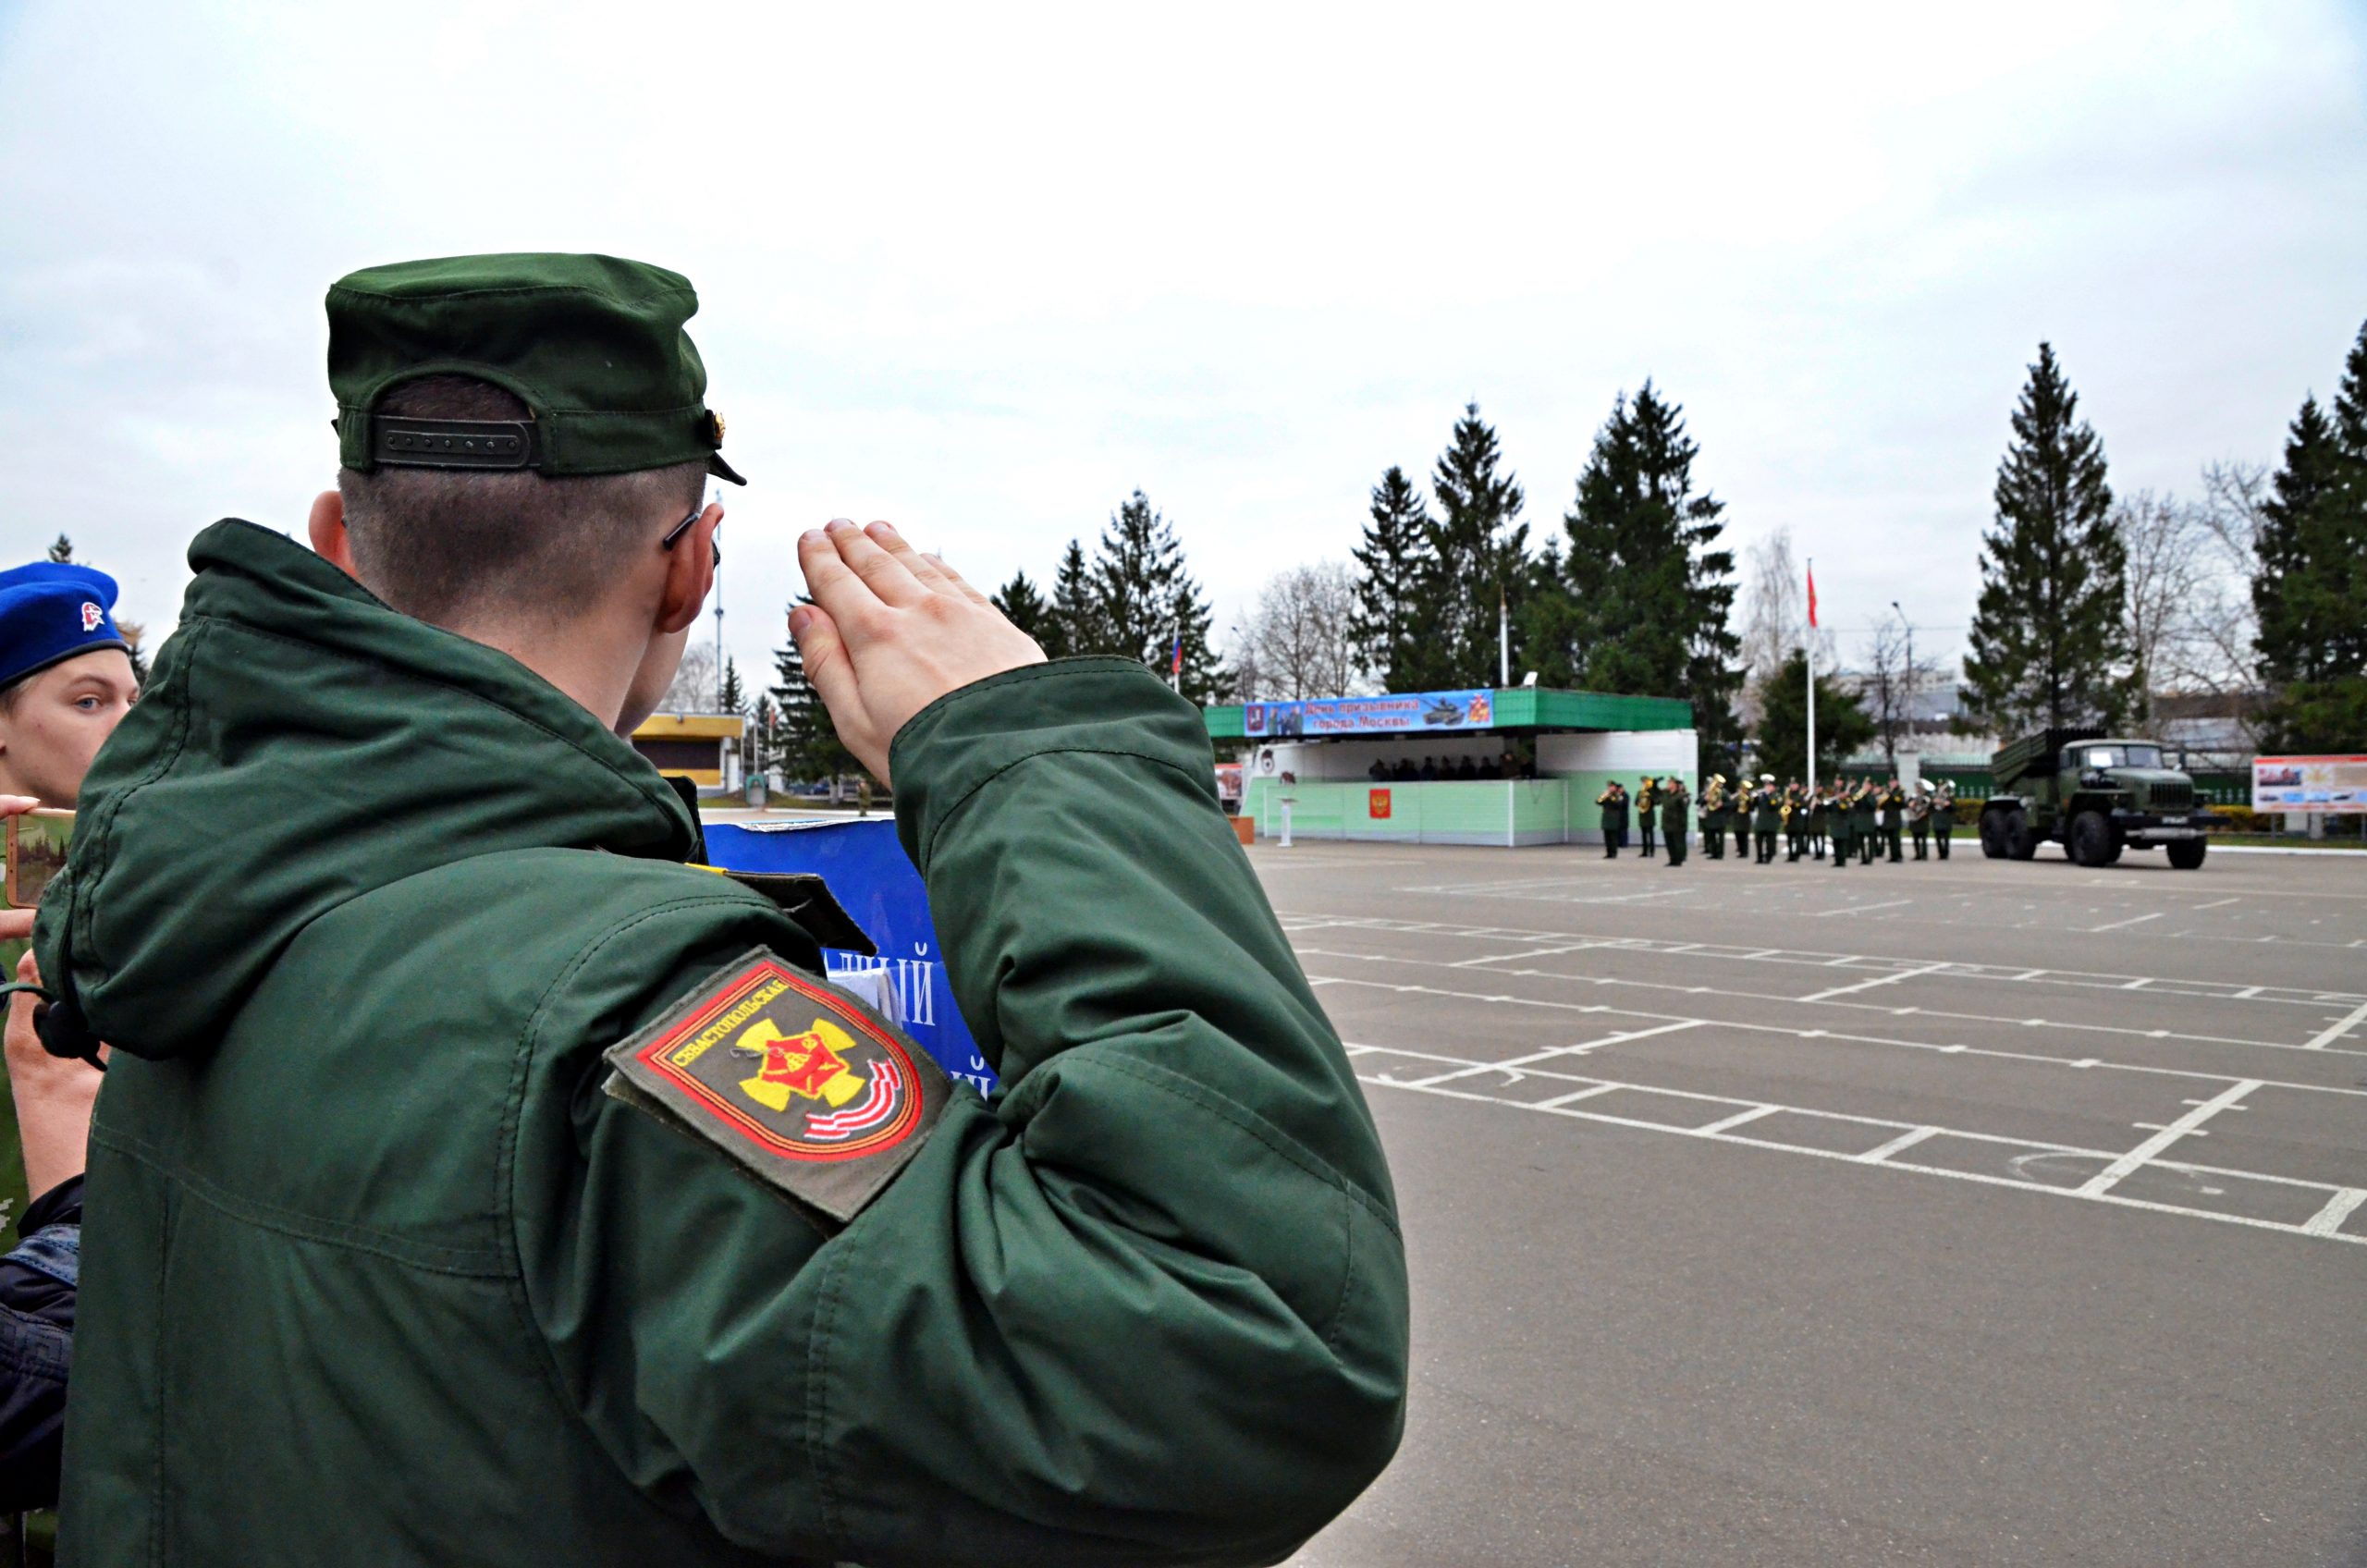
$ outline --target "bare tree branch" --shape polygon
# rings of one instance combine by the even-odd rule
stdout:
[[[1285,701],[1348,694],[1356,692],[1364,675],[1352,626],[1356,603],[1355,572],[1347,562],[1328,560],[1287,570],[1267,582],[1243,629],[1243,644],[1235,663],[1245,697]]]

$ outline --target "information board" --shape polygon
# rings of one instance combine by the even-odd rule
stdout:
[[[2252,764],[2252,806],[2255,811],[2302,814],[2367,813],[2367,755],[2336,756],[2258,756]]]
[[[1269,740],[1306,737],[1344,737],[1485,729],[1493,727],[1493,692],[1479,689],[1456,691],[1245,704],[1243,710],[1244,735],[1254,740]]]

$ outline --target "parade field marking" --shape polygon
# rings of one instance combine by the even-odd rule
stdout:
[[[2329,1047],[2335,1040],[2341,1038],[2362,1021],[2367,1021],[2367,1002],[2363,1004],[2308,1042],[2302,1048],[2311,1049],[2322,1049]]]
[[[2367,1235],[2349,1234],[2337,1227],[2367,1199],[2367,1189],[2198,1163],[2157,1159],[2159,1152],[2262,1084],[2246,1080],[2127,1154],[2040,1140],[1730,1097],[1620,1080],[1589,1079],[1546,1071],[1508,1072],[1507,1077],[1566,1078],[1579,1087],[1547,1102],[1511,1099],[1447,1083],[1472,1080],[1508,1065],[1467,1061],[1436,1053],[1360,1043],[1349,1048],[1359,1062],[1388,1055],[1430,1063],[1456,1063],[1467,1071],[1402,1080],[1387,1072],[1357,1073],[1360,1081],[1382,1088],[1428,1094],[1612,1126],[1730,1144],[1759,1149],[2259,1229],[2293,1236],[2367,1246]],[[2128,1175],[2148,1167],[2191,1178],[2219,1178],[2327,1194],[2310,1219],[2298,1223],[2127,1195],[2112,1190]],[[2097,1175],[2077,1186],[1898,1159],[1896,1154],[1940,1137],[2028,1150],[2012,1168],[2026,1170],[2038,1158],[2104,1162]],[[1750,1135],[1734,1130],[1780,1113],[1824,1123],[1841,1123],[1889,1132],[1890,1137],[1860,1151],[1846,1151]],[[1686,1124],[1620,1114],[1588,1104],[1621,1093],[1737,1108],[1706,1123]]]
[[[2090,935],[2119,929],[2145,922],[2161,918],[2161,912],[2156,911],[2141,914],[2124,920],[2089,928]]]
[[[2117,990],[2140,976],[2119,973],[1901,959],[1882,955],[1655,940],[1645,937],[1397,920],[1391,917],[1281,913],[1285,932],[1327,928],[1410,933],[1500,941],[1525,941],[1536,947],[1573,944],[1666,954],[1681,945],[1690,956],[1830,967],[1856,964],[1895,969],[1927,968],[1927,973],[1943,977]],[[2367,1005],[2367,994],[2300,987],[2243,985],[2173,976],[2144,976],[2160,994],[2291,1005]]]
[[[2300,1042],[2207,1035],[2031,1016],[2016,1018],[1931,1007],[1900,1008],[1847,1000],[1836,995],[1801,997],[1648,980],[1618,975],[1576,975],[1555,971],[1485,967],[1392,954],[1304,947],[1297,949],[1302,959],[1325,958],[1358,962],[1438,968],[1551,982],[1718,997],[1735,1000],[1835,1007],[1900,1016],[1914,1016],[1954,1023],[1998,1024],[2022,1028],[2051,1028],[2138,1038],[2172,1040],[2187,1044],[2292,1051],[2327,1048],[2341,1056],[2367,1053],[2342,1047],[2311,1047]],[[1947,969],[1926,969],[1922,974],[1953,975]],[[1920,977],[1912,971],[1904,971],[1885,978]],[[1597,947],[1616,949],[1624,944],[1603,941]],[[2039,1054],[2032,1060],[2060,1060]]]

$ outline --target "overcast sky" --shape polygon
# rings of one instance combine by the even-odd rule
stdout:
[[[703,299],[693,327],[748,489],[726,496],[728,645],[768,672],[801,530],[835,515],[891,518],[980,581],[1036,575],[1139,485],[1176,525],[1226,627],[1276,568],[1347,552],[1384,467],[1426,473],[1466,399],[1497,425],[1538,534],[1558,529],[1592,436],[1617,393],[1650,379],[1684,407],[1737,547],[1788,525],[1844,646],[1898,599],[1935,648],[1959,648],[2011,405],[2042,337],[2054,342],[2121,488],[2189,490],[2208,459],[2272,458],[2304,392],[2330,393],[2367,308],[2367,5],[2080,6],[2019,7],[752,7],[701,25],[708,8],[0,5],[0,481],[19,559],[61,530],[125,582],[123,614],[162,627],[178,606],[187,538],[226,513],[292,531],[335,472],[321,296],[348,269],[416,256],[523,249],[603,250],[686,272]]]

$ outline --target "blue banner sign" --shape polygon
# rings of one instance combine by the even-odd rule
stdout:
[[[1482,689],[1431,692],[1245,704],[1244,709],[1244,735],[1252,740],[1282,740],[1307,737],[1343,737],[1486,729],[1493,727],[1493,692]]]
[[[822,949],[828,974],[870,1001],[877,991],[892,993],[893,1007],[882,1007],[956,1080],[989,1095],[998,1080],[975,1045],[952,995],[921,878],[901,848],[892,817],[705,825],[710,864],[734,871],[819,875],[841,906],[879,949],[876,957],[833,949]]]

